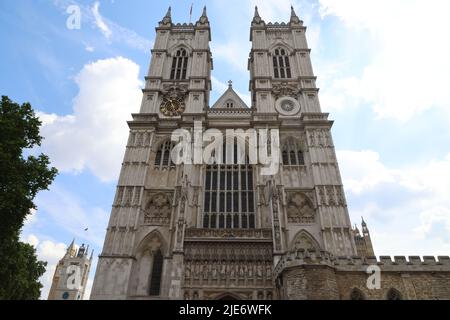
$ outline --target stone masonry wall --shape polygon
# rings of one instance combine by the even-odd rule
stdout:
[[[297,300],[311,299],[316,300],[336,299],[347,300],[352,299],[352,293],[357,291],[360,299],[387,300],[392,292],[397,292],[397,299],[408,300],[450,300],[450,257],[438,257],[438,259],[428,256],[423,258],[412,256],[408,258],[398,256],[393,259],[384,255],[378,259],[374,257],[335,257],[325,252],[297,251],[288,254],[280,260],[274,270],[274,278],[276,282],[280,299]],[[367,271],[369,267],[380,268],[380,289],[368,289],[367,282],[372,273]]]

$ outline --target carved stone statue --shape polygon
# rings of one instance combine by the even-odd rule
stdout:
[[[258,278],[262,278],[263,276],[263,266],[260,264],[258,264],[257,267],[257,276]]]

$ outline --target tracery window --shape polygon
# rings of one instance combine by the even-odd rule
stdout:
[[[204,204],[203,227],[208,228],[230,229],[233,228],[255,228],[255,210],[254,193],[253,166],[248,163],[247,157],[244,164],[238,164],[237,157],[237,144],[234,144],[234,164],[214,164],[206,166]],[[224,145],[223,150],[223,159],[226,159],[226,148]]]
[[[174,142],[168,140],[160,145],[159,149],[157,151],[155,159],[155,167],[159,168],[160,169],[166,168],[175,167],[175,165],[172,160],[171,155],[171,151],[175,145]]]
[[[305,165],[304,156],[304,154],[300,147],[298,143],[292,139],[288,139],[284,144],[283,146],[282,153],[282,161],[283,165],[286,165],[301,166]]]
[[[188,56],[187,51],[183,48],[182,48],[177,51],[175,56],[173,57],[171,70],[170,79],[177,80],[181,80],[186,79],[187,68],[188,62]]]
[[[291,71],[289,58],[288,53],[285,49],[281,48],[277,48],[274,52],[273,59],[274,77],[283,79],[286,78],[291,78]]]

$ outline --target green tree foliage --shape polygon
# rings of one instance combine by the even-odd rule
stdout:
[[[38,134],[41,123],[28,102],[20,105],[12,101],[7,96],[2,96],[0,107],[0,262],[0,299],[39,299],[41,285],[38,280],[45,271],[46,263],[37,260],[34,247],[19,241],[20,232],[26,218],[35,207],[33,200],[38,192],[47,189],[57,174],[57,169],[49,167],[50,161],[46,155],[23,157],[24,149],[29,149],[41,145],[42,137]]]

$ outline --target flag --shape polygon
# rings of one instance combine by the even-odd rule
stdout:
[[[191,23],[191,20],[193,8],[193,3],[192,3],[190,8],[189,19],[189,23]]]

